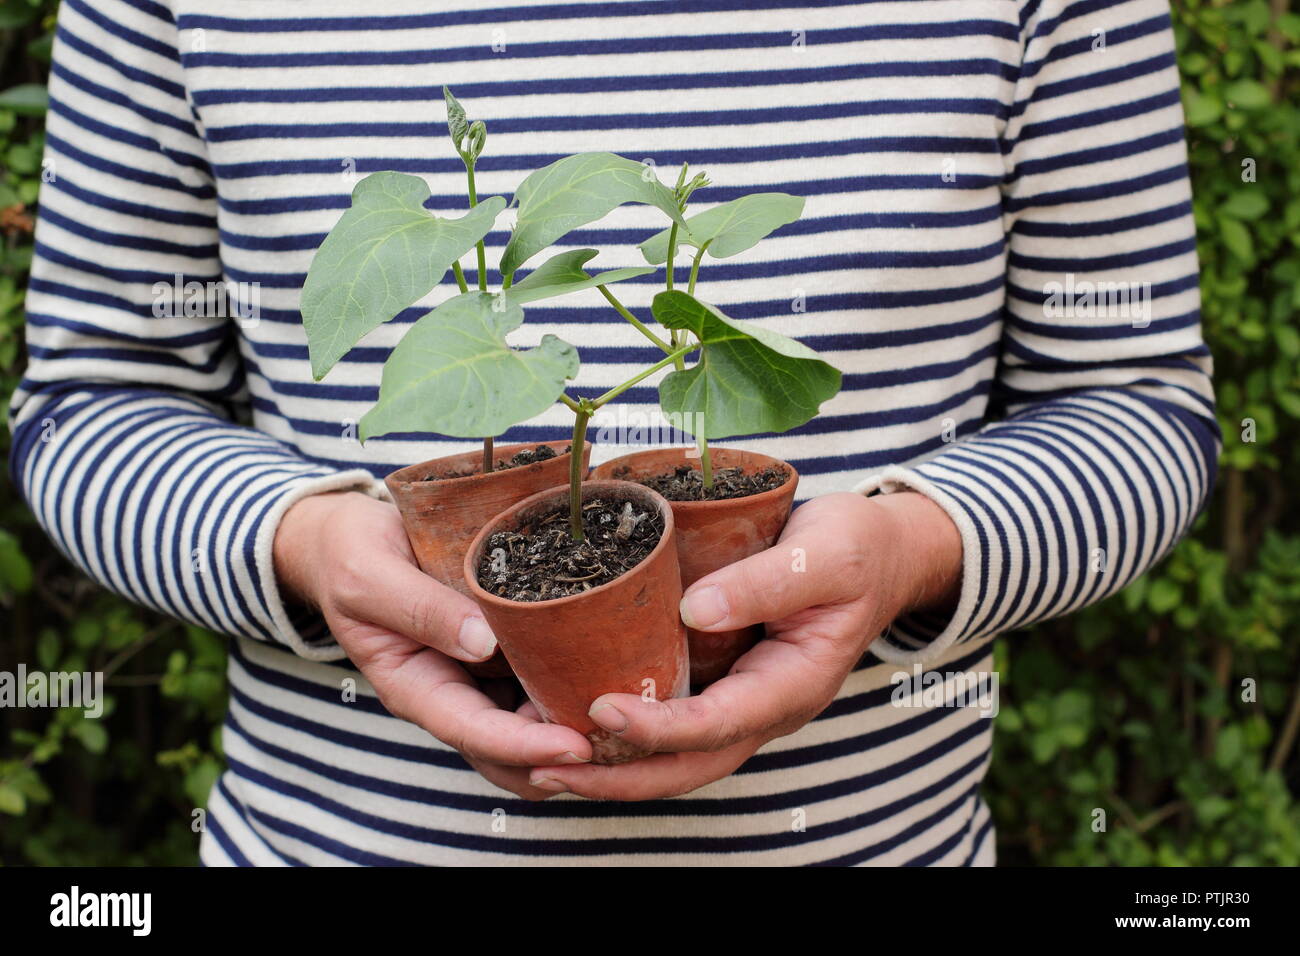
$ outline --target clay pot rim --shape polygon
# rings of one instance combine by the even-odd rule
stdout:
[[[411,487],[436,484],[441,485],[462,484],[466,486],[508,474],[516,469],[486,473],[479,471],[465,475],[424,480],[407,478],[407,473],[415,473],[438,463],[443,463],[462,458],[468,463],[476,460],[481,461],[481,450],[474,450],[427,460],[402,467],[388,474],[383,480],[391,487],[398,486]],[[494,447],[494,457],[510,457],[522,450],[548,445],[553,447],[566,441],[545,440],[531,443],[520,443]],[[558,452],[556,458],[532,464],[543,464],[568,457],[572,452]],[[589,453],[593,446],[588,440],[584,445],[584,454]]]
[[[490,535],[523,511],[552,497],[560,497],[567,506],[570,484],[558,485],[524,499],[495,517],[482,528],[470,544],[463,563],[464,577],[470,591],[470,597],[478,603],[513,609],[526,607],[551,608],[584,601],[620,586],[624,586],[636,576],[649,573],[649,568],[668,546],[676,547],[674,522],[671,503],[652,489],[634,482],[611,479],[583,480],[583,500],[599,492],[614,493],[625,487],[633,489],[632,494],[644,493],[658,505],[664,524],[660,540],[654,549],[631,570],[610,581],[582,593],[539,601],[526,602],[509,600],[487,592],[477,582],[477,569],[480,556]]]
[[[789,474],[787,481],[780,486],[754,495],[728,499],[697,501],[668,501],[672,508],[690,511],[701,511],[707,509],[722,511],[763,504],[787,494],[793,497],[800,479],[797,469],[787,461],[763,453],[737,448],[711,448],[711,452],[738,452],[765,459],[775,465],[783,467]],[[593,469],[600,469],[652,452],[680,449],[667,449],[648,449],[623,455],[597,465]],[[597,480],[627,480],[610,478]]]

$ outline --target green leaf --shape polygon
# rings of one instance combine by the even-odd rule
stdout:
[[[222,770],[221,766],[212,756],[204,756],[200,762],[186,773],[183,785],[187,796],[195,807],[205,807],[215,781],[220,777]]]
[[[1272,73],[1279,74],[1285,71],[1285,63],[1281,51],[1266,40],[1258,40],[1251,44],[1253,50],[1267,69]]]
[[[443,89],[447,112],[447,123],[450,136],[458,151],[462,150],[463,141],[468,133],[469,123],[464,109],[448,88],[444,85]]]
[[[1235,723],[1223,728],[1216,739],[1215,750],[1215,762],[1222,768],[1226,770],[1236,764],[1241,757],[1244,747],[1244,741],[1241,727]]]
[[[1066,779],[1067,785],[1072,792],[1090,794],[1097,793],[1101,788],[1097,776],[1091,771],[1085,769],[1069,775]]]
[[[1166,578],[1162,578],[1153,582],[1148,593],[1148,605],[1155,614],[1163,614],[1169,612],[1181,602],[1182,598],[1181,590],[1176,583]]]
[[[42,780],[36,770],[29,766],[8,774],[8,784],[19,791],[28,801],[38,804],[46,804],[51,801],[52,795],[48,788]]]
[[[24,26],[36,17],[42,8],[24,0],[0,0],[0,29],[11,30]]]
[[[606,285],[655,272],[653,267],[632,267],[606,271],[593,276],[584,271],[583,265],[597,254],[596,249],[579,249],[555,255],[510,288],[506,294],[509,301],[520,305],[541,299],[558,296],[602,285]]]
[[[47,671],[52,671],[56,669],[61,651],[61,642],[58,632],[50,628],[42,630],[37,639],[36,648],[37,661],[41,668]]]
[[[314,378],[319,381],[363,336],[408,308],[438,285],[450,267],[488,233],[506,201],[500,196],[487,199],[459,220],[438,219],[423,207],[431,192],[422,178],[395,172],[380,172],[364,178],[353,191],[351,205],[325,239],[313,259],[302,293],[301,308]]]
[[[9,149],[4,157],[4,163],[9,167],[9,171],[20,175],[27,176],[36,174],[41,168],[42,148],[41,142],[33,141],[16,144]]]
[[[1260,189],[1245,188],[1235,192],[1224,202],[1219,206],[1219,210],[1223,215],[1245,220],[1255,220],[1262,216],[1268,211],[1269,205],[1267,197]]]
[[[806,422],[817,414],[820,404],[839,392],[841,373],[797,341],[753,325],[745,326],[684,292],[675,290],[658,293],[651,306],[656,319],[668,329],[689,329],[702,341],[702,354],[694,367],[669,374],[660,384],[660,402],[665,413],[702,415],[704,438],[711,439],[766,432],[783,432]]]
[[[584,153],[566,157],[532,173],[521,183],[513,199],[519,206],[516,228],[502,256],[500,270],[503,275],[510,276],[527,260],[574,229],[597,220],[625,202],[652,204],[678,223],[684,223],[672,192],[661,184],[649,166],[609,153]]]
[[[1195,802],[1193,806],[1198,821],[1203,824],[1212,824],[1231,813],[1234,808],[1233,802],[1221,796],[1211,795]]]
[[[1274,330],[1275,343],[1282,354],[1290,358],[1300,357],[1300,332],[1290,325],[1279,325]]]
[[[1217,219],[1220,229],[1220,237],[1224,245],[1239,259],[1250,266],[1255,261],[1253,240],[1250,231],[1239,221],[1222,215]]]
[[[798,219],[804,209],[804,198],[781,193],[759,193],[745,196],[686,219],[684,235],[679,229],[678,243],[699,248],[707,246],[708,254],[715,258],[727,258],[746,251],[775,230]],[[664,230],[642,243],[640,248],[647,261],[657,265],[666,262],[671,228]]]
[[[1277,394],[1276,399],[1278,405],[1281,410],[1293,418],[1300,419],[1300,393],[1289,391],[1282,391]]]
[[[20,790],[6,783],[0,783],[0,812],[16,816],[22,815],[26,808],[26,798]]]
[[[1008,705],[1002,703],[998,715],[999,730],[1006,733],[1015,733],[1022,729],[1024,721],[1019,711]]]
[[[1033,734],[1030,739],[1031,749],[1034,760],[1040,764],[1047,763],[1058,752],[1060,743],[1056,735],[1052,731],[1045,730]]]
[[[1026,702],[1023,708],[1026,719],[1032,727],[1039,728],[1045,727],[1051,718],[1051,714],[1046,704],[1040,699],[1033,699]]]
[[[396,347],[384,367],[378,403],[360,421],[361,440],[398,431],[425,431],[460,437],[481,437],[499,434],[512,425],[541,413],[556,401],[566,382],[577,374],[579,361],[576,349],[553,335],[544,335],[538,348],[517,351],[507,344],[505,336],[522,324],[525,315],[519,305],[486,293],[472,291],[449,300],[417,321]]]
[[[18,538],[8,531],[0,529],[0,594],[18,594],[25,593],[31,588],[33,581],[33,570],[30,562],[23,552]]]
[[[27,44],[26,49],[28,56],[47,64],[51,61],[54,34],[50,32],[33,39]]]
[[[1269,106],[1273,100],[1267,87],[1255,80],[1240,80],[1229,85],[1224,91],[1224,98],[1238,109],[1251,110],[1263,109]]]
[[[98,617],[83,616],[77,618],[72,627],[72,636],[74,644],[79,648],[88,649],[98,644],[102,637],[103,629],[101,621]]]
[[[103,754],[108,747],[108,733],[102,724],[98,721],[87,718],[74,725],[71,731],[91,754]]]
[[[1053,702],[1052,711],[1055,720],[1061,723],[1083,723],[1090,719],[1092,708],[1092,701],[1086,692],[1074,688],[1060,693]]]
[[[1087,726],[1076,724],[1064,724],[1057,729],[1057,736],[1060,744],[1065,747],[1079,747],[1087,740]]]
[[[1251,0],[1233,8],[1237,20],[1243,24],[1251,34],[1258,35],[1265,33],[1273,16],[1268,3],[1263,0]]]
[[[48,107],[48,94],[45,85],[28,83],[12,87],[0,94],[0,109],[7,109],[19,114],[36,116],[43,115]]]
[[[1183,98],[1186,122],[1189,127],[1200,127],[1210,125],[1221,118],[1223,111],[1223,103],[1213,96],[1203,94],[1189,87],[1185,87],[1183,91]]]

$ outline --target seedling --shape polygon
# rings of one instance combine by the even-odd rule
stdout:
[[[649,166],[606,152],[568,156],[529,174],[516,191],[517,223],[500,259],[501,290],[488,292],[484,239],[507,204],[500,196],[479,202],[473,173],[486,141],[486,125],[468,122],[459,102],[445,90],[450,136],[466,168],[470,211],[459,219],[442,219],[425,209],[431,193],[421,178],[391,171],[369,175],[354,188],[351,206],[324,240],[312,263],[303,291],[302,310],[313,374],[318,380],[369,332],[394,319],[434,289],[451,269],[461,291],[416,319],[384,364],[378,402],[360,419],[360,440],[398,432],[429,432],[485,440],[484,470],[491,470],[491,437],[560,401],[574,413],[570,498],[570,532],[581,542],[581,453],[592,414],[653,374],[673,366],[659,387],[660,405],[670,420],[694,422],[706,487],[712,484],[707,441],[722,437],[787,430],[808,421],[839,388],[840,373],[796,340],[732,319],[694,295],[703,258],[736,256],[802,213],[803,199],[778,193],[750,194],[686,219],[685,212],[691,194],[709,183],[699,174],[687,182],[685,165],[674,188],[663,186]],[[532,349],[514,349],[506,337],[524,322],[526,304],[591,288],[598,288],[614,310],[664,352],[664,358],[594,399],[571,396],[564,390],[580,369],[577,349],[551,334]],[[648,265],[589,274],[584,266],[598,254],[593,248],[558,252],[515,283],[515,275],[525,263],[577,228],[593,223],[625,203],[646,203],[665,214],[667,226],[640,246]],[[663,264],[665,288],[655,296],[651,312],[668,337],[659,335],[615,298],[610,285],[656,272]],[[695,249],[686,292],[674,287],[674,260],[681,246]],[[469,290],[459,260],[476,249],[478,290]]]

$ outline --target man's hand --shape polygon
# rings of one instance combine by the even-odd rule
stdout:
[[[526,799],[543,799],[555,793],[529,786],[527,767],[589,761],[592,747],[583,734],[564,726],[543,723],[529,704],[517,712],[500,709],[456,661],[480,661],[492,656],[497,643],[475,602],[431,578],[419,570],[395,506],[356,493],[335,493],[305,497],[285,512],[272,546],[277,579],[289,595],[319,608],[337,641],[375,689],[380,700],[392,714],[416,724],[456,750],[489,781]]]
[[[795,511],[777,546],[702,578],[683,596],[682,617],[690,627],[712,632],[766,622],[767,637],[741,658],[727,676],[693,697],[649,703],[632,694],[607,694],[594,701],[589,714],[596,723],[657,754],[619,766],[537,766],[529,782],[539,789],[613,800],[646,800],[683,794],[728,775],[769,740],[792,733],[826,708],[870,643],[903,611],[953,602],[961,576],[962,547],[958,531],[942,509],[918,493],[906,492],[869,498],[847,492],[815,498]]]

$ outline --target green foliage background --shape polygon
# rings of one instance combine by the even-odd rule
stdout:
[[[1207,338],[1215,354],[1224,446],[1217,494],[1193,533],[1154,571],[1095,609],[999,640],[1002,710],[987,795],[997,819],[1001,863],[1076,865],[1300,865],[1300,757],[1300,510],[1294,482],[1300,471],[1300,72],[1300,15],[1278,0],[1175,0],[1173,6],[1189,129]],[[193,864],[197,842],[191,823],[220,767],[218,727],[225,703],[223,639],[151,614],[107,594],[70,567],[43,537],[5,474],[0,482],[0,670],[104,670],[111,712],[96,722],[69,711],[0,710],[0,863]],[[54,0],[0,0],[0,396],[7,398],[22,372],[23,286],[31,256],[30,216],[41,176],[43,86],[50,46]],[[1105,812],[1106,832],[1094,831],[1097,808]],[[7,456],[9,434],[0,429],[0,452]]]

